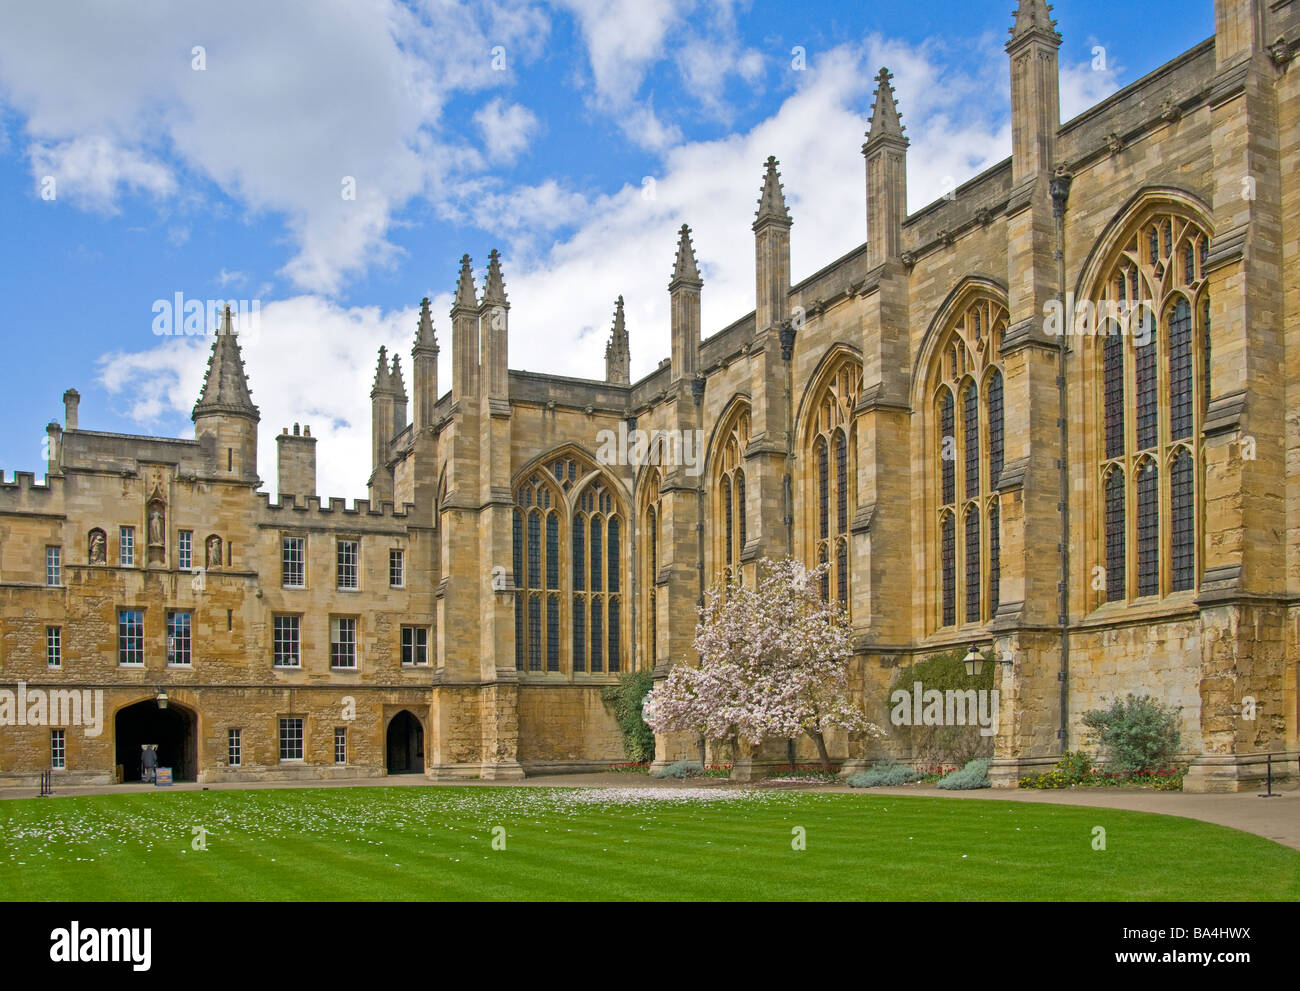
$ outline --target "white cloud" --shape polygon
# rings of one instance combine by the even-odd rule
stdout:
[[[176,182],[169,168],[139,152],[122,146],[105,135],[88,135],[51,143],[35,142],[28,149],[33,174],[39,182],[48,176],[55,180],[56,197],[66,197],[88,208],[103,212],[116,212],[116,201],[121,188],[166,198],[176,191]]]
[[[702,304],[704,334],[710,335],[753,308],[753,236],[750,228],[762,181],[764,158],[778,156],[793,219],[792,268],[797,281],[865,240],[862,144],[873,78],[881,63],[889,65],[909,130],[909,204],[914,211],[942,194],[946,177],[959,184],[1006,157],[1010,149],[1010,129],[996,95],[1008,86],[992,77],[977,80],[943,68],[941,52],[871,37],[861,46],[843,45],[816,55],[806,72],[796,74],[796,88],[775,113],[746,133],[670,147],[647,200],[639,183],[591,200],[577,230],[535,260],[508,250],[505,274],[511,290],[511,367],[596,378],[603,376],[603,352],[615,296],[625,295],[635,376],[650,372],[669,351],[667,285],[680,223],[690,223],[705,282]]]
[[[669,30],[691,3],[687,0],[558,0],[558,5],[569,10],[578,22],[585,40],[596,93],[606,105],[624,106],[635,100],[648,67],[664,56],[664,43]]]
[[[642,93],[646,79],[653,67],[666,59],[674,63],[685,89],[707,116],[727,123],[732,112],[721,94],[732,75],[756,85],[764,68],[760,53],[742,47],[738,39],[731,0],[718,0],[701,6],[693,0],[557,0],[557,5],[570,11],[579,27],[586,46],[590,76],[590,105],[611,119],[627,138],[648,151],[661,153],[681,141],[680,125],[664,118],[654,110],[653,93]]]
[[[865,238],[862,143],[874,75],[881,64],[890,65],[909,135],[909,201],[914,210],[940,195],[945,175],[960,182],[1008,155],[1011,140],[1005,117],[1006,82],[992,69],[979,81],[943,68],[940,52],[870,37],[862,46],[843,45],[816,55],[776,113],[743,134],[670,147],[648,199],[639,181],[604,196],[588,196],[553,180],[520,187],[489,179],[463,185],[447,208],[457,218],[501,235],[511,308],[510,367],[599,379],[615,296],[625,295],[635,377],[651,371],[670,351],[667,288],[680,223],[691,224],[705,285],[702,304],[703,332],[709,336],[753,308],[753,236],[751,226],[768,154],[779,157],[792,219],[792,271],[796,281],[860,244]],[[246,365],[263,415],[262,476],[274,484],[274,432],[292,422],[310,422],[318,445],[321,494],[361,496],[370,466],[368,394],[379,344],[400,352],[410,386],[409,354],[415,310],[341,309],[315,294],[262,305],[261,334],[246,345]],[[104,361],[103,382],[143,422],[189,411],[198,394],[206,352],[182,341],[149,339],[141,354],[114,354]],[[432,298],[443,353],[440,388],[450,386],[449,292]],[[470,248],[480,288],[488,244]],[[433,282],[451,288],[457,276],[451,259],[445,272],[433,274]]]
[[[536,56],[547,35],[547,21],[533,3],[509,0],[490,9],[462,0],[428,0],[413,7],[391,0],[289,0],[271,5],[255,0],[231,0],[218,6],[153,2],[109,6],[91,2],[7,7],[0,39],[0,100],[24,120],[22,132],[36,177],[53,173],[70,201],[110,211],[125,189],[164,200],[176,197],[178,170],[210,181],[245,210],[282,215],[297,249],[284,271],[299,289],[336,292],[346,277],[396,257],[385,237],[393,214],[415,196],[432,193],[458,174],[439,167],[480,165],[455,128],[440,137],[442,109],[455,94],[508,84],[511,74],[492,71],[490,49],[501,43],[515,61]],[[344,177],[355,179],[356,199],[342,198]],[[193,46],[203,46],[204,70],[193,69]],[[207,210],[203,203],[181,202],[186,209]]]
[[[1103,54],[1100,58],[1095,56],[1093,60],[1079,63],[1061,63],[1059,83],[1062,121],[1068,121],[1120,89],[1119,78],[1124,69]]]
[[[529,109],[519,104],[508,104],[498,96],[481,108],[473,117],[480,130],[490,159],[499,163],[513,162],[539,130],[539,120]]]
[[[418,314],[416,309],[385,312],[376,307],[342,308],[321,297],[309,295],[263,305],[255,334],[245,323],[241,343],[254,403],[260,408],[259,472],[270,491],[276,490],[275,435],[295,422],[309,424],[318,441],[318,485],[321,496],[363,497],[370,468],[370,391],[380,344],[401,356],[408,392],[411,385],[409,351]],[[182,416],[187,418],[200,393],[212,338],[150,337],[142,351],[109,353],[100,360],[100,382],[111,396],[125,403],[124,413],[143,424],[152,426]],[[449,337],[442,350],[449,354]]]
[[[642,86],[656,60],[673,59],[703,112],[727,113],[703,94],[737,77],[765,86],[764,58],[736,44],[723,45],[717,66],[691,38],[729,38],[725,16],[694,28],[682,19],[687,0],[605,3],[596,0],[562,0],[580,23],[590,56],[592,105],[661,156],[649,198],[639,179],[600,195],[560,177],[516,185],[481,170],[520,153],[518,135],[538,126],[530,110],[494,97],[475,114],[484,148],[440,136],[435,120],[452,90],[488,88],[487,51],[502,38],[512,61],[529,57],[546,31],[534,8],[520,4],[470,32],[472,57],[438,56],[433,31],[454,22],[453,4],[427,0],[398,31],[362,26],[361,62],[337,92],[304,65],[307,55],[341,65],[332,47],[348,18],[338,13],[284,58],[263,53],[256,64],[289,78],[273,109],[253,106],[268,90],[265,78],[245,85],[210,74],[234,58],[239,73],[254,68],[210,33],[208,71],[177,86],[185,111],[150,110],[189,162],[256,210],[284,210],[300,250],[287,269],[298,285],[321,290],[262,305],[260,337],[247,340],[245,362],[263,417],[261,473],[274,486],[274,433],[293,422],[310,422],[318,445],[321,494],[361,496],[370,466],[368,392],[380,343],[401,354],[408,387],[415,311],[340,307],[323,296],[349,270],[398,258],[385,236],[396,204],[423,191],[444,219],[490,232],[491,242],[453,246],[431,282],[450,289],[461,249],[473,253],[480,287],[488,247],[501,246],[511,304],[510,367],[599,379],[615,296],[625,295],[635,378],[652,370],[669,352],[668,283],[680,223],[690,223],[704,278],[703,329],[709,336],[753,308],[753,218],[767,155],[778,156],[792,217],[792,270],[796,282],[862,243],[866,232],[861,149],[874,78],[882,63],[891,69],[908,136],[909,209],[915,211],[1010,154],[1008,70],[999,41],[989,35],[960,53],[933,42],[916,47],[876,36],[808,53],[808,70],[787,74],[788,95],[771,115],[744,132],[685,144],[672,117],[661,118]],[[141,423],[175,422],[196,400],[207,353],[196,341],[150,339],[103,359],[102,383]],[[17,94],[10,97],[29,109],[28,134],[52,147],[78,131],[81,107]],[[1066,117],[1114,90],[1117,68],[1095,73],[1087,64],[1062,67],[1062,105]],[[432,298],[442,350],[441,389],[450,386],[449,293]],[[114,180],[120,190],[136,174],[142,190],[158,195],[144,181],[147,150]],[[154,133],[97,105],[123,134]],[[338,184],[344,174],[357,177],[357,201],[339,199]],[[344,129],[360,131],[343,156],[335,136]],[[0,40],[0,81],[15,77]],[[246,273],[222,270],[218,283],[240,285]],[[256,146],[279,127],[286,130],[268,150]],[[324,84],[326,112],[310,90]],[[237,4],[245,28],[252,14]]]

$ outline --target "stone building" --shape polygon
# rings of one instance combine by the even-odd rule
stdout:
[[[436,335],[426,299],[411,354],[409,393],[398,359],[380,352],[374,384],[369,500],[350,506],[315,492],[316,439],[297,427],[278,435],[279,500],[271,503],[256,474],[259,420],[230,321],[216,338],[190,441],[83,431],[74,390],[67,392],[65,424],[50,423],[47,483],[22,472],[0,487],[0,688],[14,694],[7,711],[0,691],[0,781],[27,782],[53,764],[69,782],[137,775],[141,744],[159,743],[159,762],[203,781],[423,773],[498,778],[620,761],[621,741],[599,693],[621,673],[689,662],[698,602],[705,584],[786,554],[830,565],[825,590],[847,606],[855,637],[854,685],[878,721],[899,668],[937,652],[975,644],[995,663],[1000,702],[994,777],[1002,784],[1084,741],[1081,714],[1117,693],[1146,692],[1180,708],[1192,789],[1236,789],[1251,782],[1257,754],[1297,750],[1297,665],[1300,660],[1300,415],[1300,77],[1300,5],[1291,0],[1215,0],[1216,35],[1068,122],[1059,122],[1058,35],[1043,0],[1021,0],[1008,43],[1014,154],[921,211],[906,213],[907,142],[887,70],[881,70],[865,142],[866,242],[793,285],[788,214],[775,158],[767,161],[755,220],[755,310],[701,337],[701,277],[688,228],[682,227],[670,278],[672,355],[641,381],[629,382],[629,332],[617,301],[603,382],[508,369],[510,304],[495,251],[479,294],[469,257],[463,258],[450,323],[452,383],[439,394]],[[66,707],[102,691],[102,731],[60,727],[23,704]],[[839,757],[866,760],[892,743],[833,739]],[[660,761],[694,754],[694,740],[660,738]]]

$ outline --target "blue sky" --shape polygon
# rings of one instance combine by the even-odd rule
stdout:
[[[262,476],[274,485],[272,433],[295,421],[311,423],[319,443],[322,494],[361,496],[369,469],[369,385],[379,344],[408,356],[419,297],[430,295],[442,350],[441,390],[450,387],[448,303],[462,252],[472,255],[480,287],[488,250],[500,248],[511,305],[510,367],[599,378],[615,296],[625,295],[635,379],[668,354],[667,285],[679,224],[691,224],[704,281],[703,329],[707,336],[752,309],[752,219],[767,154],[778,156],[791,209],[793,276],[799,280],[865,239],[861,145],[876,69],[889,65],[909,138],[909,207],[914,211],[1010,153],[1006,41],[1015,2],[692,2],[688,0],[576,0],[463,4],[450,0],[319,0],[96,3],[0,1],[0,261],[5,359],[0,365],[0,466],[40,472],[45,423],[62,419],[61,392],[71,385],[81,391],[83,428],[187,436],[210,340],[154,334],[156,300],[257,299],[261,318],[244,342],[250,382],[262,412]],[[1212,1],[1060,2],[1053,12],[1062,35],[1062,107],[1065,120],[1212,34]],[[356,199],[342,197],[346,176],[355,181]]]

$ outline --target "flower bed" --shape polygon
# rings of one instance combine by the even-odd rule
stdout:
[[[1171,767],[1149,770],[1127,771],[1110,771],[1094,766],[1086,753],[1075,751],[1065,752],[1052,771],[1022,777],[1019,781],[1020,788],[1053,789],[1076,787],[1140,787],[1163,791],[1181,791],[1186,767]]]

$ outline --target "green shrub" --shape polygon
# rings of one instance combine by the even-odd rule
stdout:
[[[684,779],[690,777],[702,776],[705,772],[703,765],[696,761],[681,760],[651,772],[652,776],[658,778],[670,778]]]
[[[1055,768],[1063,773],[1073,782],[1082,781],[1092,770],[1094,766],[1092,759],[1085,751],[1064,751]]]
[[[653,730],[642,720],[642,707],[645,697],[653,686],[653,675],[650,671],[624,673],[616,684],[602,689],[602,700],[606,708],[614,717],[621,731],[624,753],[632,763],[645,763],[653,760],[655,744]]]
[[[891,726],[890,735],[900,737],[913,757],[923,764],[953,765],[960,767],[972,759],[993,756],[993,738],[980,735],[978,726]],[[921,682],[924,692],[933,689],[941,692],[977,690],[991,691],[994,687],[997,664],[987,658],[980,674],[973,677],[967,675],[963,661],[965,650],[958,650],[932,655],[910,666],[898,668],[889,692],[902,689],[913,693],[915,682]]]
[[[987,773],[989,764],[988,759],[977,759],[969,762],[963,768],[948,775],[937,783],[938,788],[946,790],[970,790],[992,787]]]
[[[1088,754],[1082,751],[1066,751],[1056,763],[1053,770],[1042,774],[1028,775],[1020,779],[1020,786],[1025,788],[1044,789],[1067,788],[1075,785],[1098,783],[1092,759]]]
[[[921,777],[909,768],[899,764],[892,757],[876,763],[870,770],[860,771],[848,778],[846,783],[853,788],[893,787],[913,783]]]
[[[1094,732],[1103,751],[1108,758],[1108,770],[1129,774],[1140,771],[1154,771],[1168,766],[1179,749],[1178,708],[1164,705],[1149,695],[1135,696],[1129,693],[1124,700],[1114,699],[1109,708],[1085,712],[1082,723]]]

